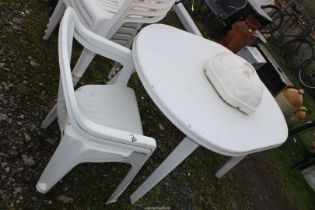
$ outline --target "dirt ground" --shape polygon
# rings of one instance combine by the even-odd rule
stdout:
[[[0,0],[0,164],[0,209],[143,209],[147,207],[170,207],[174,209],[226,209],[285,210],[296,209],[283,194],[271,163],[267,159],[264,153],[249,156],[230,173],[222,179],[215,179],[214,173],[226,159],[207,150],[200,148],[195,152],[157,186],[134,206],[130,206],[128,197],[171,151],[183,136],[154,106],[136,78],[131,84],[139,94],[139,104],[146,134],[154,137],[157,141],[158,149],[116,204],[106,205],[104,204],[127,171],[128,167],[121,164],[84,164],[75,168],[46,195],[39,194],[34,187],[41,173],[48,162],[58,144],[60,134],[56,123],[46,130],[40,129],[40,124],[54,102],[56,96],[58,80],[57,47],[57,38],[56,33],[47,42],[41,39],[48,19],[50,10],[48,1],[32,0]],[[91,65],[97,66],[96,62]]]

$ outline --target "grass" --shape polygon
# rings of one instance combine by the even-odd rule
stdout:
[[[289,138],[285,144],[277,150],[272,150],[267,153],[269,157],[273,163],[280,179],[282,185],[282,189],[292,203],[293,203],[300,209],[314,209],[315,205],[314,200],[314,196],[315,194],[307,184],[302,176],[300,171],[296,169],[291,169],[292,166],[303,158],[303,154],[308,153],[310,149],[309,145],[314,141],[315,128],[312,128],[304,132],[297,135],[292,138]],[[280,48],[272,41],[266,46],[286,74],[294,85],[294,86],[298,88],[302,88],[302,87],[297,78],[297,74],[298,72],[294,69],[287,68],[284,62],[285,62],[280,56]],[[314,94],[312,90],[305,89],[304,98],[304,106],[308,109],[306,121],[315,119],[315,105]],[[295,127],[298,123],[296,124],[290,124],[289,128]]]
[[[298,157],[301,157],[294,147],[297,144],[292,142],[292,138],[281,147],[276,150],[267,151],[268,156],[272,162],[278,177],[281,183],[282,192],[286,195],[290,202],[294,204],[298,209],[303,210],[307,210],[314,209],[314,193],[310,187],[308,186],[306,182],[302,176],[300,171],[296,169],[290,169],[296,162],[300,160]]]

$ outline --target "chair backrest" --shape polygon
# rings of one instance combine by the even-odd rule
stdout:
[[[80,11],[80,15],[84,17],[82,21],[87,25],[89,25],[91,30],[106,37],[112,37],[116,32],[123,24],[128,22],[135,23],[154,23],[159,21],[165,17],[167,13],[175,2],[175,0],[119,0],[121,1],[113,0],[110,1],[114,4],[119,2],[119,6],[115,9],[111,8],[111,6],[107,4],[107,1],[101,0],[67,0],[76,7]],[[96,19],[103,16],[102,15],[106,16],[109,19],[106,22],[106,26],[102,25],[100,28],[99,23]],[[87,10],[82,7],[89,7],[89,11],[94,13],[92,14],[87,14]],[[109,17],[107,13],[112,13],[113,15]],[[81,6],[79,2],[81,2]]]
[[[88,30],[79,22],[78,18],[73,9],[68,7],[60,24],[58,45],[60,72],[60,85],[58,99],[58,116],[61,129],[65,126],[65,121],[68,116],[71,125],[78,131],[83,130],[90,135],[98,138],[102,140],[107,140],[119,143],[127,144],[132,142],[130,138],[130,133],[116,129],[103,126],[95,123],[91,121],[83,115],[77,103],[74,90],[70,65],[73,37],[86,48],[98,54],[121,63],[123,67],[121,71],[125,71],[128,74],[132,74],[133,68],[133,64],[131,50],[104,38]],[[144,143],[140,141],[132,144],[132,147],[139,145],[141,146]]]
[[[125,23],[155,23],[163,19],[167,14],[172,7],[175,2],[175,0],[132,0],[134,1],[130,4],[128,9],[124,11],[123,16],[122,14],[118,20],[117,18],[117,23],[113,26],[109,34],[109,37],[112,37],[121,26]]]
[[[133,22],[150,23],[154,23],[159,21],[165,17],[167,13],[175,2],[175,0],[134,0],[134,3],[132,3],[126,16],[124,22]]]

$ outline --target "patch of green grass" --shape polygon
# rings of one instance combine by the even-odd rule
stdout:
[[[292,138],[287,140],[287,141],[283,146],[276,150],[272,150],[267,153],[272,162],[274,166],[281,183],[283,187],[282,190],[287,196],[291,202],[295,204],[299,209],[303,209],[307,210],[315,208],[315,194],[313,190],[309,187],[301,173],[298,169],[291,169],[292,166],[303,158],[303,155],[308,152],[310,143],[314,141],[315,127],[304,132],[299,134]],[[297,73],[298,73],[296,69],[291,69],[286,67],[283,60],[280,55],[281,50],[278,46],[271,41],[267,47],[282,69],[289,78],[295,87],[302,88],[302,87],[297,77]],[[313,92],[305,88],[304,99],[304,106],[308,109],[306,121],[315,119],[315,101],[313,96]],[[300,123],[292,124],[288,128],[293,128]]]
[[[17,84],[15,87],[17,93],[25,96],[30,95],[31,95],[31,90],[24,84]]]
[[[315,201],[314,199],[315,195],[314,191],[310,188],[304,179],[301,173],[298,169],[290,169],[294,164],[301,160],[302,156],[296,151],[297,143],[294,143],[292,139],[289,139],[285,144],[276,150],[271,150],[267,152],[270,159],[271,160],[277,174],[276,174],[280,181],[282,188],[281,187],[282,192],[286,195],[290,202],[295,205],[298,209],[303,210],[307,210],[314,209]]]
[[[315,119],[315,97],[314,91],[303,87],[299,81],[298,78],[298,71],[299,70],[286,67],[285,62],[281,56],[281,48],[274,43],[274,42],[270,41],[267,47],[269,51],[272,55],[274,58],[282,68],[282,69],[296,88],[303,88],[304,90],[303,105],[307,108],[307,112],[305,121],[307,121]],[[307,132],[303,132],[305,133],[300,134],[300,138],[308,145],[309,145],[309,143],[315,140],[313,134],[315,134],[315,129],[311,129]],[[296,124],[290,124],[288,128],[292,128],[298,125],[300,123],[294,123]]]

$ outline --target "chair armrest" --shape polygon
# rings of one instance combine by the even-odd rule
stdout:
[[[75,117],[80,123],[80,128],[77,129],[82,129],[90,135],[103,140],[111,141],[114,143],[119,143],[127,145],[134,148],[135,151],[141,152],[149,154],[153,152],[156,148],[156,142],[153,138],[141,135],[142,134],[137,134],[109,127],[106,127],[93,122],[88,119],[80,112],[76,113],[75,112]]]
[[[132,75],[134,67],[132,57],[132,51],[129,49],[120,45],[93,32],[89,30],[76,18],[76,21],[73,34],[77,41],[78,41],[87,49],[106,58],[108,58],[114,61],[121,63],[123,67],[121,70],[120,75],[116,82],[123,85],[127,85],[131,75]]]

